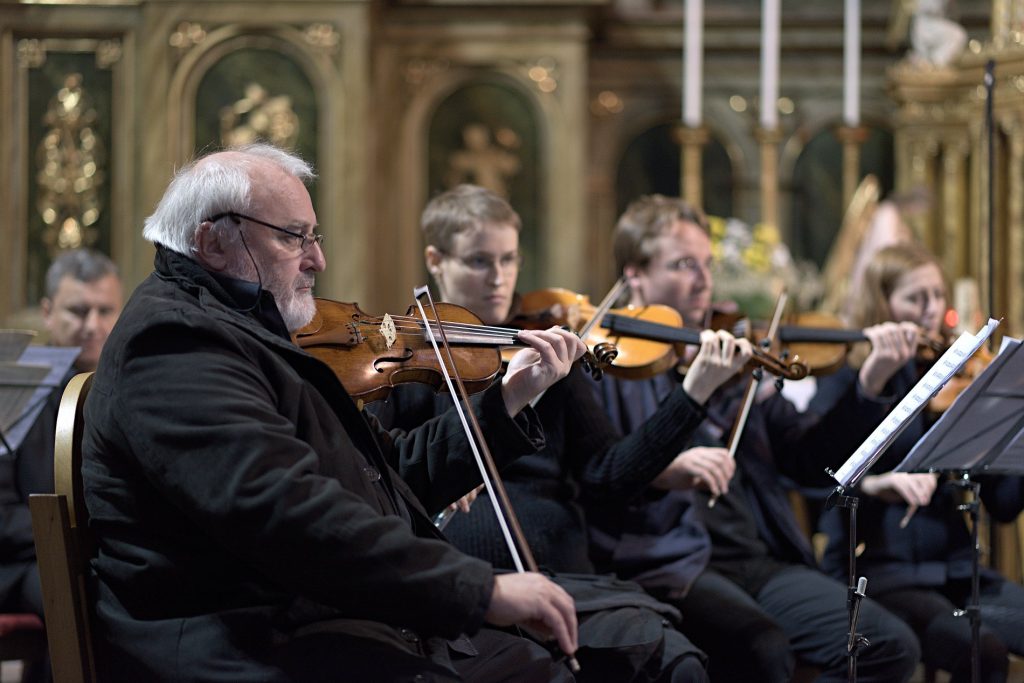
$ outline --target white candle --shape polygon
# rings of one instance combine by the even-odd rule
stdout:
[[[684,78],[683,119],[686,126],[692,128],[699,128],[702,123],[702,70],[703,0],[686,0],[684,32]]]
[[[762,128],[766,130],[773,130],[777,128],[778,120],[777,108],[779,76],[779,66],[780,0],[762,0],[762,30],[761,65],[760,121]]]
[[[860,60],[861,54],[860,21],[860,0],[845,0],[844,27],[844,80],[843,123],[849,127],[857,127],[860,123]]]

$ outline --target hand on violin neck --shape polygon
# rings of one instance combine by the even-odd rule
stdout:
[[[868,396],[877,397],[882,394],[889,380],[916,355],[921,329],[911,322],[887,322],[864,329],[864,333],[871,345],[871,350],[860,369],[858,377],[863,390]]]
[[[710,492],[715,498],[728,492],[728,485],[735,472],[735,460],[729,456],[728,449],[716,447],[694,447],[681,452],[651,483],[653,487],[666,490],[685,490],[699,487]]]
[[[484,617],[487,622],[499,626],[521,625],[532,630],[538,630],[545,636],[553,637],[558,643],[561,650],[568,655],[573,655],[578,647],[577,620],[573,598],[562,588],[540,574],[529,572],[511,574],[500,574],[495,576],[490,605]]]
[[[701,344],[698,352],[686,373],[682,385],[685,392],[695,401],[701,404],[705,403],[715,390],[745,366],[751,357],[753,349],[749,341],[741,338],[737,339],[727,331],[721,330],[716,331],[704,330],[701,334]]]
[[[572,366],[587,350],[580,338],[571,332],[555,327],[545,330],[526,330],[518,332],[518,340],[531,348],[520,350],[512,359],[502,380],[502,394],[508,414],[514,416],[545,390],[568,374]]]

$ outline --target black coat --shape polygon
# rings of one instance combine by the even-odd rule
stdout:
[[[90,523],[99,540],[97,612],[113,676],[118,680],[285,680],[275,661],[295,634],[334,619],[333,630],[408,650],[414,634],[451,638],[480,627],[494,584],[490,565],[456,551],[434,530],[423,507],[435,512],[479,481],[458,421],[446,415],[409,434],[388,433],[363,417],[331,371],[292,343],[282,329],[270,329],[264,322],[280,318],[265,292],[262,322],[217,280],[186,258],[159,248],[156,272],[137,288],[107,342],[86,406],[83,469]],[[499,459],[533,450],[543,443],[531,411],[509,419],[498,388],[482,395],[475,404],[485,430],[511,449],[495,451]]]
[[[676,457],[706,413],[702,407],[694,402],[676,382],[649,420],[626,438],[605,418],[594,384],[578,366],[564,379],[549,389],[535,407],[545,434],[546,445],[538,454],[526,454],[502,470],[502,478],[527,540],[540,567],[557,572],[594,573],[588,554],[587,525],[581,504],[584,499],[613,513],[639,494]],[[513,568],[512,559],[505,546],[489,500],[478,500],[467,514],[457,513],[445,532],[459,548],[498,567]],[[445,410],[451,399],[446,396],[434,396],[428,387],[408,385],[399,387],[388,400],[370,407],[385,425],[409,430]]]
[[[606,514],[600,508],[588,509],[594,558],[600,570],[610,570],[652,589],[685,592],[706,567],[729,552],[755,550],[767,561],[814,565],[812,550],[790,507],[782,476],[808,486],[827,486],[826,467],[837,468],[884,415],[885,404],[866,398],[852,385],[823,417],[799,413],[787,399],[778,393],[754,404],[736,454],[737,474],[715,511],[708,511],[706,492],[648,492],[645,499],[636,501],[624,513]],[[605,382],[602,391],[607,412],[617,427],[628,433],[650,415],[676,379],[671,372],[668,379]],[[708,419],[689,446],[723,446],[739,408],[743,386],[734,383],[716,391],[708,403]],[[728,527],[727,531],[736,535],[729,548],[713,542],[709,527],[712,517],[728,505],[751,521],[745,528]]]

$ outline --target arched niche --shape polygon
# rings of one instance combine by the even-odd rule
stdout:
[[[330,70],[309,52],[298,30],[286,26],[266,32],[235,25],[229,25],[212,30],[204,42],[187,53],[176,68],[170,86],[170,102],[180,103],[169,122],[176,145],[170,154],[176,163],[182,163],[197,154],[223,146],[219,131],[220,115],[244,99],[249,86],[256,83],[264,90],[267,99],[286,97],[295,116],[298,134],[290,146],[315,167],[319,165],[319,133],[323,127],[324,107],[318,94],[328,92]],[[309,189],[316,205],[316,184]]]
[[[541,133],[535,108],[532,102],[519,88],[503,79],[477,79],[468,80],[452,90],[440,100],[430,116],[427,128],[427,174],[428,196],[433,196],[460,183],[471,183],[484,186],[507,199],[521,217],[520,249],[524,256],[524,262],[519,278],[518,289],[525,291],[539,287],[540,257],[540,234],[543,222],[542,206],[544,181],[540,156]]]
[[[677,134],[677,123],[663,121],[648,128],[631,139],[624,148],[616,172],[616,192],[617,216],[621,214],[632,200],[645,194],[658,193],[670,196],[679,196],[681,184],[681,149]],[[735,173],[733,160],[725,144],[713,134],[703,148],[702,161],[703,209],[711,215],[734,216]]]
[[[303,158],[317,166],[318,106],[316,91],[302,64],[286,51],[261,46],[242,46],[249,41],[240,40],[236,48],[226,53],[206,69],[196,86],[193,129],[194,133],[193,152],[197,154],[220,147],[264,140],[295,151]],[[316,184],[312,183],[309,189],[315,206],[317,202]]]
[[[788,244],[794,259],[810,261],[821,267],[841,226],[845,210],[842,193],[842,144],[836,135],[836,123],[832,122],[810,135],[795,158],[790,179],[790,192],[791,202]],[[859,178],[869,173],[876,175],[879,179],[883,196],[891,192],[894,180],[893,134],[880,126],[867,125],[868,135],[861,148]]]

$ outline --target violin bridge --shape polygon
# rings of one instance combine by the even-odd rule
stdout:
[[[393,346],[397,339],[397,332],[395,324],[390,314],[385,313],[380,326],[380,332],[385,341],[387,348],[389,349]]]

